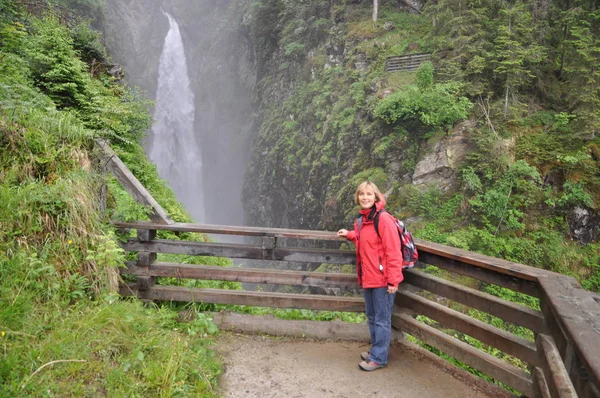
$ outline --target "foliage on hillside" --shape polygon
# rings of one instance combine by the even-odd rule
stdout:
[[[102,166],[94,149],[94,138],[108,139],[113,147],[176,221],[191,221],[172,193],[159,178],[153,165],[147,160],[139,143],[151,123],[146,104],[139,93],[114,81],[99,65],[108,63],[97,33],[85,22],[71,21],[69,26],[59,23],[59,14],[50,11],[39,18],[32,16],[14,1],[0,0],[0,348],[0,396],[94,396],[98,395],[123,396],[213,396],[221,366],[209,349],[211,335],[217,329],[202,313],[190,323],[178,324],[176,311],[166,308],[146,308],[138,302],[120,301],[115,291],[125,255],[118,245],[109,217],[124,219],[147,219],[147,210],[135,203],[115,181],[102,174]],[[108,184],[107,210],[101,211],[101,184]],[[226,265],[228,261],[214,259],[213,264]]]
[[[355,185],[366,178],[375,181],[388,194],[388,209],[411,222],[418,237],[575,276],[588,288],[600,291],[600,245],[597,241],[584,245],[574,241],[569,221],[577,208],[597,214],[600,206],[600,161],[598,128],[600,85],[596,62],[600,57],[600,14],[587,2],[548,2],[546,9],[533,2],[508,3],[489,0],[478,2],[443,0],[427,6],[421,15],[411,14],[392,1],[382,2],[378,24],[372,22],[369,2],[339,2],[329,8],[326,1],[298,2],[259,0],[250,8],[247,29],[255,35],[258,58],[266,61],[259,90],[261,120],[246,181],[245,197],[246,211],[256,220],[268,225],[333,230],[350,223],[355,213],[351,199]],[[418,161],[437,142],[452,133],[455,124],[469,118],[475,126],[466,133],[472,148],[459,172],[459,183],[449,192],[417,189],[409,182]],[[383,66],[387,56],[432,52],[435,74],[427,63],[417,74],[405,72],[385,73]],[[312,25],[299,15],[311,15]]]

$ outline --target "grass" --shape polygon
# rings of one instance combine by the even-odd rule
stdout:
[[[28,313],[27,321],[19,331],[2,327],[0,342],[2,349],[2,359],[0,367],[0,384],[4,385],[0,396],[171,396],[216,396],[215,388],[222,366],[210,348],[211,340],[206,338],[208,328],[198,319],[186,325],[177,323],[173,312],[159,307],[144,307],[142,303],[134,301],[119,301],[116,296],[109,296],[98,302],[89,302],[85,300],[70,308],[59,308],[50,302]],[[9,305],[4,311],[9,313],[16,308]]]
[[[103,174],[93,147],[93,136],[131,134],[130,139],[120,140],[122,147],[116,149],[136,174],[177,221],[189,221],[189,217],[147,159],[141,146],[133,140],[145,117],[146,108],[131,106],[131,100],[122,95],[122,87],[105,80],[113,88],[89,101],[108,105],[96,110],[94,116],[130,115],[117,123],[102,126],[103,131],[93,130],[82,116],[86,109],[60,108],[30,80],[33,67],[22,54],[27,52],[36,32],[16,32],[1,25],[0,30],[13,38],[18,45],[0,48],[0,59],[11,61],[0,63],[0,228],[0,397],[80,396],[85,397],[108,396],[217,396],[216,389],[222,366],[211,349],[212,337],[219,330],[204,314],[196,312],[193,321],[184,324],[177,321],[177,307],[145,305],[140,302],[120,299],[116,292],[118,271],[126,257],[108,217],[116,215],[126,219],[147,219],[146,210],[136,205],[120,186]],[[105,183],[108,189],[107,212],[101,211],[100,188]],[[227,261],[218,260],[214,265],[225,265]]]
[[[412,72],[398,71],[399,72],[387,73],[385,77],[386,82],[386,86],[394,90],[400,89],[404,87],[412,85],[416,83],[416,73]]]

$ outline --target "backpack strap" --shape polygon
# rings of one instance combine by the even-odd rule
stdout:
[[[359,215],[357,219],[357,237],[360,233],[360,230],[362,226],[363,220],[362,221],[363,217],[362,215]]]
[[[378,226],[379,224],[379,217],[381,213],[386,212],[388,212],[384,209],[378,212],[377,212],[373,219],[374,223],[374,227],[377,234],[381,239]]]

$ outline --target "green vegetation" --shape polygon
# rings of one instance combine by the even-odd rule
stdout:
[[[381,2],[378,24],[372,24],[370,3],[340,2],[329,11],[330,29],[317,45],[312,41],[304,58],[288,59],[285,71],[272,71],[258,87],[277,81],[293,81],[293,90],[260,93],[263,119],[256,141],[245,197],[249,215],[281,226],[280,212],[254,204],[252,199],[269,195],[275,203],[286,203],[289,219],[301,220],[296,227],[334,230],[350,223],[355,213],[351,199],[354,185],[365,178],[377,182],[388,195],[388,210],[412,222],[412,230],[421,238],[571,275],[589,289],[600,290],[600,244],[597,240],[584,244],[574,241],[570,221],[577,207],[598,215],[600,199],[600,162],[597,120],[600,86],[594,61],[600,56],[600,14],[586,1],[570,5],[552,1],[547,9],[538,9],[529,2],[505,3],[492,0],[469,2],[446,0],[429,4],[420,16],[402,11],[395,2]],[[415,188],[409,181],[420,159],[447,136],[454,136],[457,124],[468,146],[466,160],[456,169],[457,181],[450,190]],[[432,51],[432,63],[424,63],[418,72],[384,73],[384,62],[388,56]],[[279,9],[281,31],[274,31],[275,42],[284,53],[290,43],[306,44],[283,34],[297,25],[294,2],[272,1]],[[273,47],[264,50],[271,55]]]
[[[443,83],[434,83],[434,69],[432,62],[426,62],[421,65],[417,75],[417,85],[408,85],[380,101],[375,108],[373,114],[390,125],[400,120],[405,120],[413,118],[418,119],[423,125],[435,127],[451,126],[457,121],[466,119],[469,111],[472,106],[471,102],[464,96],[458,96],[461,87],[455,82]]]
[[[356,184],[366,178],[376,182],[388,195],[388,210],[413,221],[411,229],[421,238],[574,276],[587,288],[600,292],[600,242],[584,244],[573,241],[568,220],[577,206],[597,213],[600,205],[600,71],[600,13],[593,2],[550,2],[544,10],[526,2],[440,0],[416,16],[399,10],[397,2],[382,1],[378,24],[371,23],[370,3],[316,1],[258,0],[251,3],[247,27],[255,42],[258,67],[259,126],[245,192],[248,215],[272,225],[282,225],[284,218],[298,220],[293,227],[333,230],[350,223],[355,214],[351,199]],[[92,23],[69,17],[67,25],[59,23],[58,10],[34,18],[14,1],[0,0],[0,309],[0,396],[41,395],[212,396],[221,367],[209,349],[216,327],[201,311],[222,309],[215,305],[189,305],[196,318],[188,324],[177,323],[176,305],[146,307],[137,302],[117,300],[118,269],[126,258],[108,219],[137,220],[147,218],[147,210],[133,201],[113,179],[102,174],[93,139],[105,138],[176,222],[191,220],[161,180],[139,144],[150,124],[147,103],[136,89],[117,84],[103,69],[108,56],[92,26],[102,20],[102,0],[62,0],[57,4],[93,17]],[[458,183],[449,191],[415,188],[409,181],[418,161],[437,143],[454,134],[456,124],[469,125],[463,135],[471,147],[458,172]],[[288,311],[239,306],[234,311],[299,319],[364,321],[363,315],[297,310]],[[433,52],[433,63],[423,65],[418,73],[384,73],[387,56]],[[536,308],[540,304],[527,296],[474,281],[460,281],[489,293]],[[461,308],[475,317],[531,339],[529,332],[479,312]],[[235,283],[162,279],[164,283],[203,287],[241,288]],[[206,236],[160,232],[161,238],[206,240]],[[465,335],[456,336],[494,355],[502,355]],[[162,255],[164,261],[193,262],[190,257]],[[108,186],[106,209],[101,209],[100,187]],[[204,258],[205,263],[230,266],[227,260]],[[275,208],[255,204],[268,196]],[[522,367],[513,357],[504,359]]]
[[[74,21],[68,26],[59,23],[58,15],[50,11],[37,19],[11,1],[0,0],[0,353],[0,396],[214,396],[221,365],[210,349],[211,338],[218,330],[205,315],[197,312],[191,323],[177,323],[177,308],[146,306],[134,301],[122,301],[116,293],[118,270],[125,258],[109,220],[111,216],[126,220],[147,218],[147,210],[134,202],[115,181],[102,174],[98,156],[93,150],[95,138],[108,139],[122,158],[176,220],[191,221],[172,193],[158,177],[154,166],[147,160],[139,143],[150,123],[147,104],[129,88],[117,83],[101,68],[106,56],[98,35],[88,24]],[[101,212],[101,184],[108,185],[107,209]],[[229,265],[229,261],[216,259],[212,264]]]
[[[366,179],[373,181],[387,194],[387,209],[410,223],[411,231],[420,238],[573,276],[586,288],[600,292],[600,241],[578,242],[571,226],[573,214],[579,208],[598,216],[600,207],[600,139],[598,135],[600,84],[596,62],[600,57],[600,14],[594,4],[582,0],[569,3],[550,1],[545,8],[526,0],[515,2],[442,0],[428,3],[420,15],[403,12],[396,1],[382,1],[377,25],[371,22],[371,2],[339,2],[329,10],[330,29],[319,43],[304,47],[304,57],[286,58],[286,69],[269,71],[260,83],[261,118],[245,190],[246,211],[252,218],[277,226],[335,230],[351,224],[357,212],[351,201],[356,184]],[[455,169],[456,181],[449,189],[415,187],[410,180],[419,162],[441,142],[458,138],[466,142],[466,159]],[[260,57],[271,60],[277,52],[285,54],[291,41],[280,33],[296,25],[293,2],[271,0],[279,9],[279,24],[270,48],[256,47]],[[432,63],[424,63],[418,73],[404,72],[384,73],[386,57],[418,53],[432,53]],[[460,278],[457,282],[539,310],[539,302],[531,297],[468,278]],[[530,331],[450,301],[446,305],[527,339],[533,339]],[[469,337],[427,319],[423,320],[482,350],[525,369],[525,364]],[[456,276],[431,266],[426,271],[455,281]],[[272,197],[274,208],[267,208],[253,198]],[[285,220],[276,205],[285,202]],[[281,87],[294,87],[275,91],[269,87],[276,82]],[[481,374],[450,357],[448,359],[475,373]],[[448,356],[428,346],[437,355]]]

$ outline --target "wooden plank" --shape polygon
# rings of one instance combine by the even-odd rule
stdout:
[[[548,386],[547,382],[544,375],[543,370],[538,367],[535,367],[532,372],[533,378],[533,385],[535,392],[534,397],[543,398],[552,398]]]
[[[416,64],[405,64],[393,65],[395,64],[390,65],[386,65],[386,69],[389,70],[395,70],[393,69],[400,70],[415,70],[419,68],[422,64],[423,63],[418,63]]]
[[[150,207],[152,211],[150,217],[153,222],[166,225],[173,224],[173,220],[169,217],[167,213],[132,173],[114,152],[106,141],[96,139],[96,143],[103,153],[105,158],[106,166],[112,173],[124,188],[137,202]]]
[[[222,330],[230,330],[244,333],[277,336],[292,336],[300,338],[347,340],[358,341],[369,341],[370,337],[367,323],[354,323],[338,321],[333,322],[327,321],[300,320],[280,319],[270,315],[255,315],[243,314],[225,311],[211,314],[213,317],[213,322]],[[392,341],[398,341],[402,339],[402,334],[392,330]]]
[[[528,281],[536,282],[538,275],[560,275],[553,272],[547,271],[533,267],[504,260],[440,244],[431,242],[424,241],[420,239],[414,239],[420,254],[423,252],[427,254],[427,259],[433,255],[437,255],[444,258],[456,260],[462,263],[473,265],[479,268],[487,269]],[[424,258],[423,262],[428,262]]]
[[[388,72],[399,71],[403,71],[412,72],[418,70],[420,65],[416,65],[418,66],[392,66],[386,67],[386,71]]]
[[[386,64],[387,69],[388,68],[418,68],[424,62],[418,61],[414,62],[406,62],[390,63]]]
[[[418,70],[418,67],[390,67],[385,69],[387,73],[388,72],[395,72],[399,71],[410,72],[414,72]]]
[[[550,393],[553,398],[575,398],[578,396],[573,384],[563,363],[559,352],[552,339],[548,336],[543,334],[539,334],[536,339],[536,343],[539,351],[543,357],[542,368],[544,371],[544,375],[548,385]]]
[[[386,66],[388,68],[417,68],[424,63],[420,61],[417,61],[413,62],[401,62],[387,63]]]
[[[116,222],[112,223],[118,228],[131,229],[146,229],[167,230],[176,232],[207,233],[213,234],[236,235],[265,237],[286,238],[307,239],[337,241],[348,241],[344,238],[336,236],[336,232],[328,231],[296,230],[292,229],[253,227],[216,225],[187,223],[174,223],[170,225],[164,225],[142,221],[136,221],[134,222]]]
[[[386,60],[386,64],[393,64],[412,63],[420,63],[429,61],[432,57],[415,57],[413,58],[389,58]]]
[[[392,316],[392,322],[393,326],[440,350],[462,362],[479,370],[485,374],[513,388],[526,396],[532,396],[533,388],[531,376],[522,370],[488,354],[480,351],[466,343],[465,343],[434,328],[412,318],[410,315],[394,312]]]
[[[490,294],[479,291],[447,280],[430,275],[416,269],[404,270],[405,281],[412,285],[426,290],[454,301],[482,311],[498,317],[514,324],[523,326],[537,333],[547,333],[547,327],[542,313],[528,307],[504,300]]]
[[[557,274],[524,265],[474,253],[443,245],[416,239],[417,246],[420,252],[420,258],[422,262],[446,268],[453,267],[457,272],[462,268],[457,265],[463,264],[474,265],[478,268],[488,269],[500,274],[504,274],[515,278],[500,281],[493,277],[494,273],[487,275],[483,272],[474,274],[481,275],[484,281],[496,281],[503,286],[522,290],[528,294],[538,296],[536,280],[537,275]],[[113,224],[119,228],[168,230],[176,232],[193,232],[251,236],[268,236],[280,238],[289,238],[323,240],[346,242],[344,238],[337,237],[336,233],[331,231],[318,231],[272,228],[211,225],[176,223],[169,226],[141,221],[127,223],[121,221]],[[528,285],[518,281],[521,279],[532,282]],[[442,265],[447,260],[451,260],[447,266]]]
[[[398,59],[407,59],[414,58],[412,59],[425,58],[430,58],[432,54],[428,53],[420,53],[418,54],[412,54],[395,56],[391,56],[387,58],[388,60],[391,59],[393,60]]]
[[[430,253],[419,248],[419,261],[425,263],[437,266],[446,270],[471,277],[482,281],[500,286],[535,297],[539,297],[540,293],[536,282],[523,279],[517,276],[513,276],[509,274],[505,274],[506,269],[503,267],[485,267],[463,261],[459,258],[451,258],[453,255],[449,253]]]
[[[146,267],[139,267],[130,261],[127,268],[120,270],[121,274],[127,274],[139,276],[153,276],[210,280],[231,281],[251,283],[290,285],[322,287],[335,287],[345,289],[358,289],[356,274],[329,273],[298,271],[240,268],[231,268],[203,265],[158,262]]]
[[[422,59],[408,59],[390,60],[386,61],[386,65],[392,66],[407,65],[419,65],[427,61],[428,61],[427,57]]]
[[[120,286],[120,294],[124,296],[136,296],[141,299],[183,302],[199,302],[221,304],[244,305],[278,308],[289,308],[334,311],[357,312],[363,312],[365,308],[363,299],[358,297],[329,296],[305,294],[292,294],[265,292],[253,292],[238,290],[206,289],[155,285],[150,289],[142,291],[132,286]]]
[[[471,317],[410,292],[400,290],[397,295],[396,304],[407,307],[419,314],[424,315],[437,321],[442,325],[466,334],[486,344],[535,366],[539,366],[539,360],[534,343]]]
[[[551,329],[553,338],[561,355],[564,355],[568,345],[563,342],[559,345],[561,339],[566,339],[572,343],[573,350],[577,360],[586,371],[590,382],[598,388],[600,384],[600,306],[591,293],[585,291],[574,278],[562,275],[556,276],[549,275],[539,278],[540,287],[544,294],[543,307],[547,312],[546,317],[552,319],[558,329]]]
[[[232,258],[240,258],[279,261],[293,261],[340,264],[349,264],[355,262],[355,256],[354,252],[323,249],[287,248],[264,249],[258,246],[204,242],[179,241],[163,240],[157,239],[151,242],[140,242],[133,239],[121,244],[124,250],[129,251],[145,251],[161,253],[207,256],[214,256]]]

